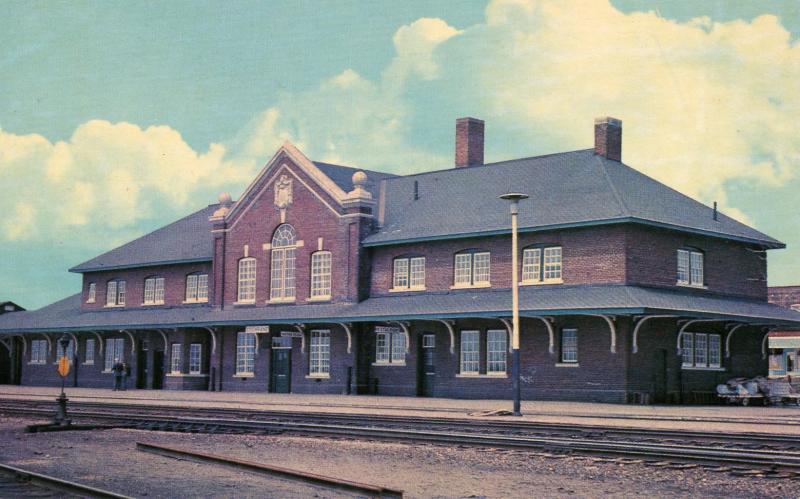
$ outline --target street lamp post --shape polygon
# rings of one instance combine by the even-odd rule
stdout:
[[[62,352],[62,356],[59,361],[58,366],[58,371],[62,379],[60,396],[56,400],[58,404],[56,414],[53,420],[53,425],[58,426],[69,426],[72,422],[67,416],[67,403],[68,399],[65,394],[65,380],[70,368],[70,359],[67,358],[67,351],[70,341],[69,337],[65,335],[60,338],[58,342],[61,346]]]
[[[513,402],[513,416],[522,416],[520,405],[521,398],[520,391],[520,351],[519,306],[518,263],[518,209],[519,201],[528,198],[528,195],[521,193],[510,192],[500,196],[500,199],[510,201],[510,206],[512,237],[512,380]]]

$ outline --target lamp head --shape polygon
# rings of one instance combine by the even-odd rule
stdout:
[[[520,200],[529,198],[529,196],[525,194],[516,192],[509,192],[499,196],[500,199],[512,201],[518,201]]]
[[[70,342],[70,338],[68,336],[64,335],[59,339],[59,342],[62,348],[62,350],[66,351]]]

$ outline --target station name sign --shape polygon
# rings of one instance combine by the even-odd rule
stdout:
[[[302,333],[294,331],[283,331],[280,333],[281,337],[297,338],[301,338],[303,337]]]
[[[246,326],[245,331],[246,333],[263,334],[267,334],[271,331],[268,325],[261,325],[259,326]]]
[[[374,328],[375,333],[399,333],[401,328],[397,327],[377,326],[376,326]]]

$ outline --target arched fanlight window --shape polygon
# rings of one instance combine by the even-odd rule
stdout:
[[[287,301],[294,300],[295,294],[296,231],[290,224],[283,224],[276,229],[273,236],[271,247],[271,277],[270,300]]]

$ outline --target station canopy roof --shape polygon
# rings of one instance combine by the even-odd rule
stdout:
[[[12,334],[24,332],[99,331],[106,330],[268,324],[322,323],[472,318],[510,317],[511,313],[511,291],[506,289],[475,291],[471,290],[373,297],[359,303],[342,303],[218,309],[211,306],[195,306],[140,308],[88,311],[80,311],[80,295],[74,295],[38,310],[0,315],[0,334]],[[620,285],[582,285],[584,286],[524,287],[520,292],[520,308],[522,316],[540,315],[545,316],[593,314],[620,315],[660,314],[691,318],[706,318],[800,329],[800,313],[761,301],[754,301],[676,290]]]

